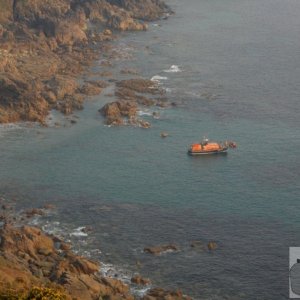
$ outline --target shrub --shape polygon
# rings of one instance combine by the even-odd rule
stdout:
[[[0,291],[0,300],[67,300],[67,298],[66,294],[62,291],[56,288],[37,287],[33,287],[28,293],[17,291],[13,289],[7,288]]]
[[[42,287],[33,287],[29,293],[29,295],[23,300],[66,300],[67,298],[65,294],[61,291],[57,289]]]

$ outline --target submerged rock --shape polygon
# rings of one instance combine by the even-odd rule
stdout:
[[[170,252],[176,251],[176,252],[180,250],[180,249],[177,245],[173,244],[168,244],[166,245],[156,246],[150,247],[146,247],[144,248],[144,252],[149,253],[155,255],[159,255],[165,252]]]
[[[192,298],[183,294],[180,290],[175,291],[171,291],[160,288],[154,288],[147,292],[147,295],[143,297],[143,300],[161,300],[165,299],[172,300],[192,300]]]
[[[210,251],[213,251],[217,249],[217,243],[213,241],[209,241],[211,242],[208,242],[207,247]]]

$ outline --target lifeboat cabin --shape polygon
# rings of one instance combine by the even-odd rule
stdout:
[[[228,147],[227,143],[222,144],[224,143],[211,142],[207,140],[209,139],[204,139],[202,142],[198,143],[192,144],[188,150],[188,154],[191,155],[202,155],[213,154],[226,153],[228,149]]]

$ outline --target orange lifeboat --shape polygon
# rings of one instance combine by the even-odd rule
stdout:
[[[193,155],[216,154],[221,153],[226,153],[228,149],[228,146],[222,143],[212,142],[210,142],[206,139],[205,138],[202,142],[198,143],[192,144],[188,150],[188,154]]]

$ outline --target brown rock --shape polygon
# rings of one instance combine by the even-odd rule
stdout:
[[[151,123],[143,120],[138,120],[138,124],[140,128],[141,127],[147,129],[151,127]]]
[[[121,125],[124,124],[123,119],[124,117],[128,118],[128,119],[136,116],[137,110],[137,105],[134,101],[120,100],[121,101],[117,101],[109,103],[108,103],[102,107],[99,111],[103,115],[107,118],[106,119],[107,124],[117,125]]]
[[[61,242],[60,245],[60,249],[64,251],[69,251],[71,249],[71,245],[67,243]]]
[[[150,279],[144,278],[139,275],[136,275],[131,278],[131,282],[138,285],[147,285],[151,284],[151,283]]]
[[[32,208],[34,209],[27,210],[25,213],[28,218],[33,217],[35,215],[41,215],[41,216],[45,214],[45,213],[42,209]]]
[[[108,36],[112,35],[112,31],[108,29],[105,29],[103,32],[104,35],[108,35]]]
[[[78,88],[78,84],[74,78],[68,76],[54,75],[50,80],[46,82],[48,89],[52,91],[55,95],[56,98],[60,101],[61,101],[68,95],[73,95],[76,91]]]
[[[79,89],[80,93],[84,94],[88,96],[94,96],[100,94],[102,92],[102,88],[101,88],[90,83],[86,83]]]
[[[137,98],[137,97],[136,93],[132,90],[127,88],[118,88],[115,93],[116,96],[121,99],[132,100]]]
[[[115,102],[113,102],[111,103],[106,104],[98,111],[103,114],[102,115],[106,117],[108,125],[113,124],[113,123],[118,121],[121,120],[121,112],[117,103]]]
[[[173,251],[178,251],[180,250],[178,246],[174,244],[168,244],[166,245],[150,247],[145,247],[143,251],[154,255],[159,255],[164,252]]]
[[[139,78],[138,79],[134,79],[124,80],[117,82],[117,87],[120,87],[130,89],[137,92],[141,93],[158,94],[163,93],[163,91],[159,89],[159,88],[156,83],[155,83],[150,80]]]
[[[154,288],[147,292],[147,295],[143,297],[143,300],[186,300],[192,300],[192,298],[185,295],[183,295],[183,294],[180,290],[174,291],[165,290],[161,288]]]
[[[119,280],[111,278],[105,277],[101,279],[101,283],[102,282],[109,287],[116,293],[123,294],[127,294],[129,291],[129,286],[125,284]]]
[[[43,247],[42,247],[38,249],[37,248],[37,252],[39,255],[48,256],[53,253],[52,249]]]
[[[213,241],[209,241],[211,242],[208,242],[207,247],[210,251],[213,251],[217,249],[217,243]]]

